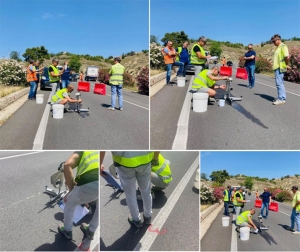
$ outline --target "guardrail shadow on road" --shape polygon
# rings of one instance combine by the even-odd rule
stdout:
[[[100,240],[100,251],[133,251],[133,250],[137,245],[146,232],[149,226],[145,225],[142,228],[138,229],[132,226],[127,230],[125,234],[118,239],[112,244],[110,246],[106,246],[105,243],[101,237]],[[102,232],[106,232],[104,231],[102,230]]]
[[[264,94],[254,93],[254,95],[260,96],[262,98],[268,101],[272,101],[271,102],[275,99],[273,98],[275,97]]]

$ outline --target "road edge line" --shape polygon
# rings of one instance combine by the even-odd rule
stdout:
[[[191,105],[191,96],[189,95],[189,91],[193,82],[194,78],[194,76],[192,76],[191,80],[190,80],[183,106],[180,115],[177,125],[177,129],[175,137],[172,146],[172,150],[185,150],[187,149],[188,131],[189,120]]]
[[[144,107],[140,105],[127,101],[123,99],[123,102],[125,102],[129,103],[138,107],[140,107],[144,109],[149,110],[149,108]],[[112,96],[108,94],[107,94],[107,96]]]
[[[50,111],[51,106],[49,103],[51,99],[51,96],[52,92],[51,92],[48,99],[43,115],[37,132],[33,143],[33,150],[42,150],[43,148],[44,139],[47,125]]]
[[[236,228],[235,222],[233,222],[232,225],[232,229],[231,244],[231,250],[229,251],[238,251],[237,248],[237,235],[235,230]],[[233,221],[236,220],[236,215],[233,215]]]
[[[180,196],[185,188],[189,182],[189,181],[200,164],[200,159],[199,154],[193,163],[185,174],[172,193],[169,198],[167,202],[162,209],[161,209],[152,223],[153,226],[159,230],[161,230],[161,229],[177,202]],[[149,251],[152,245],[158,234],[155,232],[146,232],[142,238],[133,250],[134,251]],[[200,224],[200,219],[199,222]]]

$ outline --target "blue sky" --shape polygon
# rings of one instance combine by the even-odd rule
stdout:
[[[283,38],[300,37],[300,0],[215,0],[211,1],[203,0],[187,0],[183,1],[173,0],[151,0],[150,7],[150,34],[159,37],[159,43],[167,32],[178,32],[183,31],[187,34],[189,38],[197,39],[202,35],[208,38],[221,41],[229,41],[233,43],[242,43],[246,45],[250,43],[259,44],[263,41],[269,40],[274,34],[279,33]]]
[[[255,176],[269,178],[269,179],[282,177],[288,175],[293,176],[296,174],[300,174],[300,151],[227,151],[217,151],[205,152],[201,152],[201,158],[200,173],[206,173],[208,178],[212,171],[223,170],[225,169],[230,175],[242,174],[250,176]]]
[[[119,56],[123,53],[133,51],[138,52],[149,48],[149,0],[63,0],[59,1],[55,0],[32,0],[28,1],[20,0],[0,0],[0,58],[7,57],[9,51],[15,51],[20,52],[20,56],[25,52],[26,48],[30,48],[44,45],[49,53],[56,53],[66,51],[76,54],[88,54],[93,56],[100,55],[104,57],[113,56]]]

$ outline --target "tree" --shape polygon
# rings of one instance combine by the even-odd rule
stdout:
[[[252,178],[251,177],[247,177],[244,182],[245,187],[249,189],[250,190],[252,190],[253,184],[254,184]]]
[[[69,62],[69,66],[72,71],[74,71],[78,73],[80,69],[81,65],[79,56],[73,55],[70,60]]]
[[[205,173],[201,173],[201,179],[207,181],[208,179],[206,174]]]
[[[220,170],[218,171],[213,171],[211,175],[209,176],[211,179],[211,180],[221,184],[225,184],[223,183],[227,180],[225,179],[229,179],[229,175],[227,171],[225,170]]]
[[[20,53],[16,51],[12,51],[10,54],[10,59],[13,59],[19,62],[21,61],[20,57]]]
[[[150,35],[150,44],[153,43],[159,44],[158,41],[158,37],[154,36],[155,35]]]
[[[172,41],[173,43],[173,47],[176,48],[179,46],[181,46],[183,42],[188,41],[188,35],[183,31],[178,32],[166,33],[162,39],[160,40],[164,43],[166,43],[168,41]]]
[[[210,55],[215,56],[221,57],[219,56],[221,56],[222,52],[221,46],[219,42],[212,42],[211,46],[210,47]]]
[[[38,60],[41,62],[39,63],[43,63],[44,59],[50,59],[50,54],[48,54],[48,50],[43,46],[39,47],[27,48],[24,54],[22,55],[25,59],[25,61],[28,61],[29,59]]]

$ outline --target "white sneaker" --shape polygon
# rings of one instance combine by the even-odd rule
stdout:
[[[106,109],[114,111],[115,109],[111,107],[110,107]]]
[[[300,234],[300,232],[296,231],[292,232],[292,234]]]
[[[277,100],[273,102],[273,105],[281,105],[285,104],[285,101],[283,100]]]

